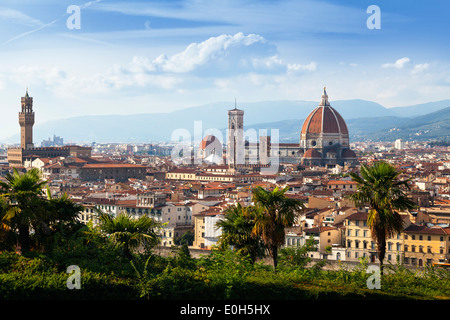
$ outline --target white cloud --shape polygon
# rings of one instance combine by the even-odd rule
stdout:
[[[245,90],[249,96],[257,94],[261,97],[261,91],[265,92],[267,98],[272,94],[280,95],[286,85],[299,75],[312,74],[317,68],[317,62],[301,63],[286,63],[277,52],[277,48],[258,34],[244,34],[240,32],[233,35],[225,34],[209,38],[203,41],[192,43],[170,55],[162,53],[154,57],[142,56],[134,56],[128,64],[115,64],[110,67],[99,68],[87,73],[74,68],[68,69],[67,65],[54,66],[50,63],[46,66],[22,66],[18,68],[11,67],[4,74],[12,75],[14,83],[22,87],[29,86],[36,90],[40,88],[58,98],[96,98],[110,96],[120,97],[145,94],[160,95],[170,94],[204,98],[217,99],[223,94],[222,100],[231,93],[233,97]]]
[[[287,71],[291,73],[294,73],[308,71],[315,71],[317,67],[317,63],[315,62],[310,62],[310,63],[305,65],[299,64],[288,64],[287,67]]]
[[[234,35],[221,35],[216,37],[212,37],[200,43],[192,43],[186,47],[186,49],[169,57],[164,54],[162,54],[150,62],[148,58],[142,57],[134,57],[128,70],[132,72],[178,73],[187,73],[207,69],[212,76],[216,72],[231,72],[232,69],[239,71],[239,68],[230,68],[239,65],[244,69],[254,67],[260,67],[264,64],[277,63],[271,56],[268,61],[265,54],[273,50],[273,46],[269,45],[263,37],[255,34],[244,35],[243,33],[237,33]]]
[[[416,74],[426,70],[430,67],[429,63],[422,63],[424,64],[419,64],[415,65],[412,71],[411,72],[412,74]]]
[[[176,74],[181,76],[187,74],[194,76],[205,78],[222,78],[250,73],[273,74],[299,73],[309,71],[315,71],[317,66],[315,61],[308,64],[285,64],[276,51],[276,47],[259,35],[255,34],[244,35],[240,32],[233,35],[221,35],[216,37],[212,37],[202,42],[189,44],[183,51],[174,54],[170,56],[162,54],[152,60],[146,57],[138,56],[134,57],[128,66],[119,67],[117,70],[125,74],[134,73],[163,74]]]
[[[410,62],[410,58],[406,57],[404,57],[395,61],[395,63],[387,63],[382,65],[383,68],[389,68],[394,67],[392,68],[402,69],[406,64]]]

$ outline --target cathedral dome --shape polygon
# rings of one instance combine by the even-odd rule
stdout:
[[[348,135],[348,130],[345,122],[341,115],[332,107],[330,105],[328,101],[328,96],[324,87],[324,93],[323,93],[321,102],[318,107],[313,110],[304,121],[301,131],[301,135],[316,134],[326,133],[327,134],[341,134]]]
[[[221,146],[220,142],[215,136],[211,135],[208,135],[204,137],[200,144],[199,148],[200,150],[204,150],[213,146],[215,147],[219,147]]]

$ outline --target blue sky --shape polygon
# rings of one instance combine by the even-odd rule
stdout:
[[[446,99],[450,99],[449,1],[384,1],[242,0],[217,1],[211,0],[150,1],[87,0],[40,0],[3,0],[0,5],[0,105],[5,119],[13,119],[0,127],[0,141],[18,130],[17,117],[20,101],[27,87],[35,102],[36,122],[89,114],[119,114],[163,112],[220,101],[237,101],[241,103],[266,100],[318,100],[325,85],[331,100],[360,99],[375,101],[387,107],[399,106]],[[368,30],[366,22],[370,15],[365,10],[371,5],[377,5],[381,12],[381,29]],[[80,29],[69,29],[66,23],[72,14],[66,11],[71,4],[80,7]]]

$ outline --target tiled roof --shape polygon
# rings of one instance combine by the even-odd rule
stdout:
[[[345,122],[341,115],[333,108],[330,106],[317,106],[308,116],[304,122],[302,127],[301,134],[314,133],[335,133],[348,134],[348,130]]]
[[[86,164],[81,168],[100,168],[98,169],[105,168],[145,168],[144,166],[132,164],[124,163],[94,163],[90,164]]]
[[[450,233],[450,228],[445,228],[438,226],[429,227],[426,225],[417,225],[413,224],[403,230],[406,233],[427,234],[438,234],[445,235]]]
[[[367,220],[368,214],[367,212],[357,212],[353,214],[346,218],[349,220]]]

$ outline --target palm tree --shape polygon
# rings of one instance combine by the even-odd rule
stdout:
[[[219,248],[223,249],[230,246],[234,247],[238,253],[244,256],[248,256],[253,264],[258,258],[264,257],[265,250],[265,246],[262,241],[261,237],[252,232],[255,226],[256,208],[253,206],[242,207],[239,202],[237,205],[228,207],[225,213],[224,218],[216,223],[216,227],[221,229],[222,232],[218,242]]]
[[[143,243],[147,245],[155,245],[160,241],[156,233],[155,229],[162,227],[162,225],[147,215],[144,215],[136,219],[132,218],[129,214],[121,213],[115,217],[110,214],[103,213],[99,216],[100,228],[103,234],[110,238],[115,243],[119,246],[122,247],[124,256],[130,259],[132,258],[131,251],[132,249],[137,247]]]
[[[276,270],[278,259],[278,248],[285,242],[285,228],[290,227],[294,224],[298,212],[304,208],[304,204],[299,200],[288,198],[285,194],[289,188],[280,189],[277,187],[272,191],[267,191],[261,187],[257,186],[253,191],[253,201],[258,209],[255,221],[253,232],[261,236],[263,241],[266,245],[273,259],[274,270]]]
[[[403,230],[403,221],[398,211],[409,210],[417,206],[407,196],[405,191],[409,190],[408,180],[399,180],[400,173],[391,165],[383,161],[379,161],[370,166],[362,164],[360,170],[361,176],[355,173],[350,173],[352,180],[358,183],[356,191],[348,197],[353,200],[356,206],[369,205],[369,211],[367,223],[371,231],[372,237],[377,244],[377,250],[381,274],[383,274],[383,262],[385,255],[387,239],[399,233]]]
[[[71,200],[65,192],[62,196],[54,197],[51,196],[49,188],[47,186],[47,199],[42,203],[39,224],[35,226],[35,230],[36,236],[41,243],[46,248],[46,252],[55,241],[55,235],[57,234],[62,238],[67,238],[84,225],[79,220],[79,213],[83,210],[83,206]]]
[[[6,182],[0,181],[0,195],[4,200],[6,205],[4,209],[4,214],[2,218],[2,223],[8,226],[12,230],[18,230],[18,241],[22,251],[29,251],[31,247],[30,231],[33,225],[39,221],[39,209],[42,203],[42,190],[46,182],[42,180],[38,169],[34,168],[21,175],[14,167],[13,173],[9,173],[5,176]]]

